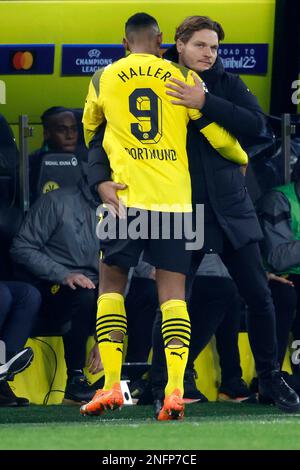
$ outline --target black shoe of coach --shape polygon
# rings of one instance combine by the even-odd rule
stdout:
[[[64,398],[63,403],[66,404],[81,404],[89,402],[95,394],[95,390],[93,386],[91,386],[87,379],[84,375],[77,375],[68,379],[66,385]]]
[[[281,373],[277,371],[274,371],[267,377],[259,379],[259,383],[258,387],[259,395],[258,397],[261,404],[274,404],[283,411],[288,412],[296,412],[300,411],[300,401],[299,397],[295,391],[288,385],[282,377]]]

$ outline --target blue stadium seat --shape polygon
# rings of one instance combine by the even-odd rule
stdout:
[[[75,187],[82,175],[82,169],[80,161],[74,154],[64,153],[46,153],[41,159],[39,178],[37,186],[37,197],[52,190],[65,187]]]

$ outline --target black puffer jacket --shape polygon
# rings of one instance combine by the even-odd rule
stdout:
[[[11,251],[12,257],[17,266],[18,272],[21,278],[33,282],[40,280],[44,280],[61,284],[68,274],[75,272],[82,273],[96,283],[98,282],[98,265],[99,241],[96,235],[96,226],[97,222],[96,211],[96,205],[86,184],[82,180],[76,188],[68,188],[55,190],[41,196],[30,209],[19,231],[13,241]]]
[[[245,186],[245,179],[240,170],[239,166],[221,157],[210,145],[191,122],[188,129],[187,148],[192,183],[193,203],[205,203],[205,251],[220,251],[222,247],[219,241],[224,231],[235,249],[262,238],[262,234],[252,202]],[[224,71],[221,59],[219,57],[211,69],[200,74],[208,89],[205,104],[201,111],[206,118],[219,124],[235,136],[244,148],[262,131],[264,123],[262,111],[256,99],[238,76]],[[164,57],[178,63],[178,56],[175,45],[166,52]]]

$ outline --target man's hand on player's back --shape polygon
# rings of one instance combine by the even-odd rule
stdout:
[[[103,203],[107,204],[109,212],[115,217],[117,215],[121,218],[126,218],[126,213],[124,206],[118,197],[117,191],[124,190],[127,186],[123,184],[116,183],[112,181],[106,181],[99,184],[97,189],[99,196]]]

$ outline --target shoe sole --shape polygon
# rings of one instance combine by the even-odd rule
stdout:
[[[84,416],[98,416],[102,415],[104,411],[114,411],[118,409],[119,409],[120,412],[122,408],[122,405],[114,405],[111,407],[107,407],[109,406],[99,408],[99,409],[91,411],[84,409],[80,408],[80,414]]]
[[[32,362],[34,357],[33,353],[28,359],[26,363],[21,365],[18,365],[18,363],[23,362],[23,358],[21,357],[14,362],[8,369],[5,373],[0,376],[0,381],[13,381],[14,377],[14,376],[28,368]]]
[[[80,410],[80,414],[83,416],[100,416],[103,412],[103,410],[102,409],[91,411],[86,410],[81,407]]]
[[[218,396],[218,400],[219,402],[234,403],[240,404],[243,403],[253,404],[257,403],[257,398],[255,394],[252,395],[247,397],[240,397],[232,398],[226,394],[220,393]]]
[[[108,410],[114,411],[117,409],[121,410],[124,403],[124,402],[115,401],[110,404],[105,405],[101,404],[100,404],[98,409],[94,410],[89,410],[84,408],[85,404],[80,408],[80,414],[84,415],[93,416],[99,416],[105,411],[110,411]]]
[[[166,409],[162,409],[159,413],[157,417],[158,422],[159,421],[176,420],[183,420],[184,416],[184,405],[179,409],[172,408]]]
[[[177,410],[171,410],[171,412],[169,416],[170,416],[172,420],[182,420],[184,416],[184,407],[181,411]]]
[[[183,420],[184,418],[184,410],[179,411],[177,410],[171,410],[169,413],[165,411],[161,416],[160,413],[156,416],[156,419],[159,421],[163,421],[178,420],[176,421]]]
[[[280,410],[288,413],[292,413],[299,412],[300,410],[300,404],[289,406],[283,405],[279,403],[277,403],[272,399],[265,397],[259,394],[258,397],[258,401],[260,404],[269,405],[273,405],[280,409]]]

